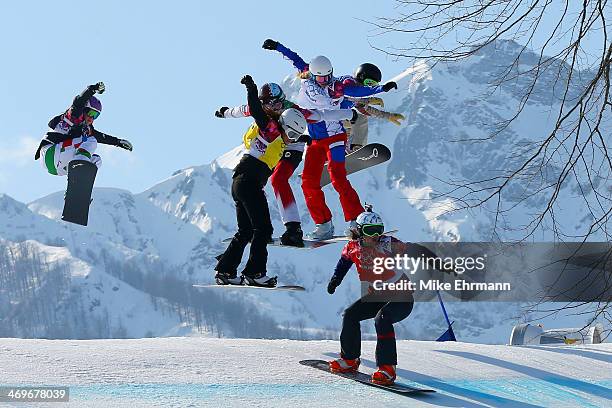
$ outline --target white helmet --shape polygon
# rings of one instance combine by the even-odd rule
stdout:
[[[317,76],[327,76],[332,74],[333,68],[331,62],[327,57],[323,56],[317,56],[312,59],[309,65],[309,70],[312,75]]]
[[[357,217],[356,222],[358,225],[360,227],[367,224],[368,225],[380,225],[384,226],[384,223],[381,216],[374,212],[370,212],[367,211],[363,212]]]
[[[294,108],[290,108],[283,111],[280,117],[279,121],[286,133],[289,138],[294,140],[299,138],[305,131],[307,127],[307,122],[303,114],[298,110]]]
[[[372,205],[366,205],[366,210],[359,215],[356,220],[359,235],[361,236],[365,235],[369,236],[376,235],[382,235],[384,228],[384,223],[380,215],[372,211]]]

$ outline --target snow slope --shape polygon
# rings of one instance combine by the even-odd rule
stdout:
[[[51,406],[98,407],[184,407],[188,406],[261,407],[307,406],[312,407],[440,406],[453,407],[527,407],[545,406],[566,407],[603,407],[612,405],[612,345],[528,347],[492,346],[461,343],[402,341],[398,343],[398,373],[401,381],[408,383],[413,381],[436,390],[435,394],[405,397],[378,390],[299,365],[299,359],[333,359],[340,345],[335,341],[247,340],[199,338],[161,338],[159,339],[67,341],[0,339],[0,362],[3,385],[61,385],[70,387],[71,403]],[[375,366],[373,360],[374,342],[364,342],[362,371],[371,372]]]

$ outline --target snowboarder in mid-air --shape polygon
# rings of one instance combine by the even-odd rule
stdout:
[[[306,237],[312,240],[323,240],[331,238],[334,233],[332,214],[325,202],[325,197],[320,185],[322,172],[326,161],[329,161],[328,168],[334,188],[338,192],[345,219],[353,227],[357,216],[363,211],[358,195],[347,178],[345,164],[345,152],[347,140],[346,132],[340,121],[322,121],[307,125],[313,143],[307,149],[302,177],[302,187],[308,209],[312,218],[316,225],[315,230]],[[300,91],[296,102],[301,106],[308,109],[338,109],[345,96],[361,97],[389,91],[397,86],[394,82],[372,87],[368,87],[357,83],[352,77],[334,77],[332,65],[329,59],[324,56],[317,56],[307,63],[297,54],[275,40],[267,39],[261,46],[265,49],[277,51],[290,59],[302,78]]]
[[[274,171],[270,179],[277,201],[282,220],[286,228],[280,239],[282,245],[303,247],[304,245],[299,212],[289,180],[301,162],[303,158],[306,143],[298,142],[286,146],[283,156]],[[361,147],[367,143],[368,123],[368,116],[389,120],[399,126],[404,118],[401,114],[385,112],[369,105],[385,106],[383,100],[375,97],[354,98],[346,96],[340,107],[349,108],[353,106],[358,113],[354,115],[352,120],[346,120],[342,122],[347,132],[349,142],[346,146],[348,153]],[[260,91],[260,99],[265,106],[274,109],[285,109],[296,106],[286,98],[279,85],[272,83],[263,86]],[[375,65],[366,63],[359,66],[356,71],[355,78],[360,85],[375,86],[381,81],[382,74]]]
[[[221,118],[250,116],[255,120],[242,139],[247,150],[234,170],[232,186],[232,196],[235,201],[238,229],[224,253],[217,257],[216,282],[221,285],[236,284],[244,284],[257,286],[274,287],[277,283],[277,278],[267,276],[266,266],[267,262],[267,246],[272,237],[273,230],[267,201],[263,190],[274,168],[279,163],[286,145],[303,140],[308,121],[334,120],[338,121],[352,118],[357,113],[349,109],[326,111],[310,110],[297,107],[285,109],[280,113],[272,109],[265,109],[259,97],[257,88],[252,78],[248,74],[241,79],[247,90],[247,104],[233,108],[221,107],[214,115]],[[249,258],[240,277],[236,275],[245,247],[251,241]]]
[[[289,183],[289,179],[301,161],[305,146],[310,140],[309,135],[303,135],[298,142],[293,142],[285,146],[281,158],[274,168],[270,180],[278,205],[282,221],[286,228],[280,239],[282,245],[304,247],[300,216],[292,189]],[[273,116],[280,116],[285,109],[295,108],[299,110],[308,117],[309,113],[287,99],[280,85],[273,83],[266,83],[260,88],[259,95],[264,111]],[[235,108],[221,107],[216,116],[238,118],[251,116],[247,105]]]
[[[93,127],[93,122],[100,115],[102,108],[100,100],[93,95],[103,93],[105,89],[104,83],[100,82],[89,86],[79,95],[75,97],[71,106],[63,113],[56,116],[50,120],[49,125],[50,129],[41,142],[35,154],[35,160],[40,160],[43,166],[51,175],[68,176],[62,220],[86,226],[88,222],[89,206],[91,202],[91,195],[97,171],[101,166],[101,157],[95,153],[98,143],[111,145],[132,151],[132,144],[128,141],[100,132]]]
[[[102,109],[101,101],[94,95],[103,93],[105,89],[104,83],[100,82],[89,86],[79,95],[75,97],[70,107],[63,113],[52,118],[48,124],[51,130],[47,133],[41,142],[35,154],[35,160],[41,159],[42,166],[52,175],[67,175],[68,165],[72,160],[85,160],[95,164],[97,168],[101,167],[101,157],[94,153],[98,143],[111,145],[132,151],[132,145],[129,141],[106,134],[94,129],[93,124],[100,114]]]
[[[393,324],[403,320],[411,313],[413,306],[412,292],[404,292],[387,296],[383,293],[376,293],[371,286],[376,279],[385,282],[396,282],[409,279],[402,272],[386,269],[381,273],[373,268],[374,259],[378,257],[391,257],[405,252],[406,244],[395,238],[383,234],[384,226],[382,218],[372,210],[371,206],[366,206],[366,210],[357,217],[356,226],[352,231],[354,240],[349,241],[344,248],[327,288],[328,294],[333,294],[353,264],[356,266],[364,295],[345,310],[340,338],[341,346],[340,358],[329,362],[330,371],[344,373],[357,371],[360,365],[361,343],[360,321],[374,318],[377,336],[376,355],[377,370],[372,374],[371,382],[383,385],[393,384],[396,377],[397,356],[395,335]]]
[[[376,97],[369,97],[357,98],[347,96],[341,105],[343,108],[352,107],[354,106],[360,113],[354,121],[344,121],[343,124],[346,130],[348,139],[347,146],[347,153],[354,152],[368,143],[368,117],[372,116],[376,118],[385,119],[399,126],[405,118],[403,114],[384,111],[373,107],[372,105],[376,105],[384,107],[384,103],[383,99]],[[375,65],[371,63],[363,63],[357,67],[353,76],[357,83],[366,86],[376,86],[382,81],[382,74],[379,68]]]

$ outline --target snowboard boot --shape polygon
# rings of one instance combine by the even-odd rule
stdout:
[[[306,235],[307,239],[314,241],[320,241],[333,238],[334,231],[334,227],[331,220],[327,222],[320,224],[316,224],[314,230]]]
[[[233,274],[221,272],[217,272],[215,276],[215,280],[218,285],[242,285],[243,281],[242,277],[237,277],[235,272],[234,274]]]
[[[264,287],[276,287],[277,283],[277,277],[270,277],[265,274],[260,274],[258,275],[242,275],[243,281],[243,285],[255,286]]]
[[[282,245],[298,247],[304,247],[303,236],[303,232],[301,228],[301,224],[298,222],[288,222],[284,225],[286,226],[286,231],[281,235],[280,240]]]
[[[395,365],[380,365],[376,371],[372,375],[371,381],[376,384],[383,385],[390,385],[394,383],[396,378],[396,374]]]
[[[342,357],[335,360],[329,361],[329,367],[331,372],[342,373],[346,373],[355,372],[358,370],[360,363],[360,359],[358,358],[350,360]]]

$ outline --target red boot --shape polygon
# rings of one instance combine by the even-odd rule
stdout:
[[[383,385],[389,385],[393,384],[396,378],[396,371],[394,365],[380,365],[377,370],[377,371],[373,373],[371,381],[376,384]]]
[[[341,358],[334,360],[329,362],[330,371],[335,372],[344,373],[355,372],[358,370],[360,363],[360,358],[350,360],[348,359]]]

